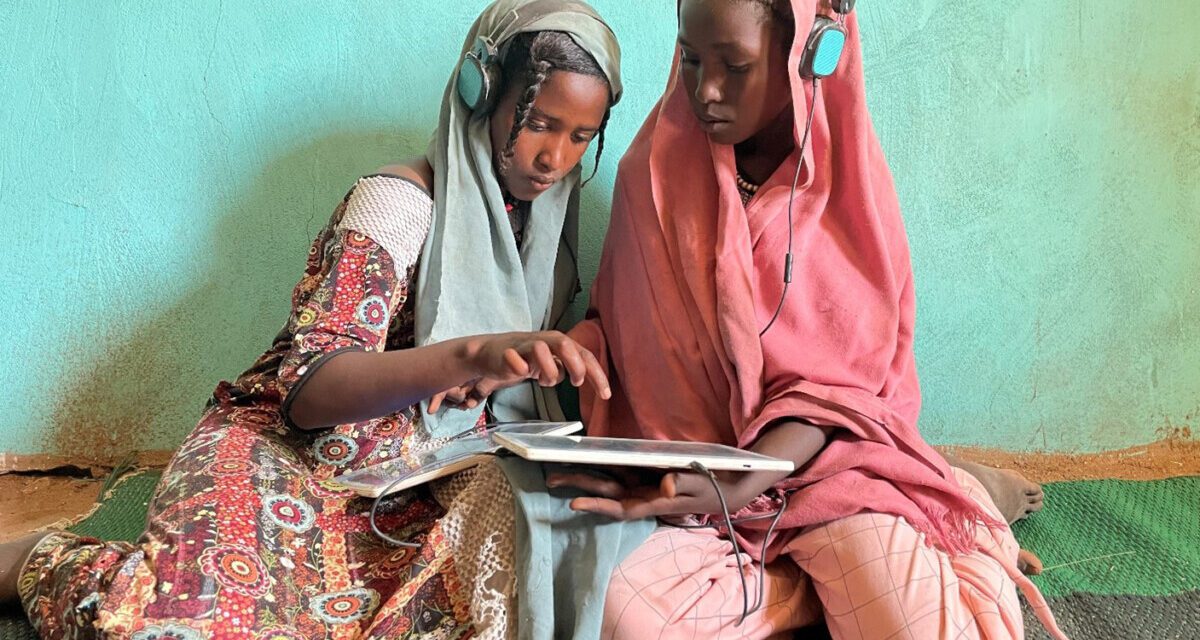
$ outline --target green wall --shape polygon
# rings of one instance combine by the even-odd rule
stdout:
[[[302,269],[306,245],[357,175],[422,150],[461,38],[483,0],[246,3],[50,0],[0,0],[0,274],[0,452],[116,455],[129,449],[170,449],[189,431],[216,380],[236,375],[266,346],[286,315],[290,288]],[[918,356],[927,400],[922,426],[932,441],[1024,449],[1089,450],[1117,448],[1156,439],[1200,419],[1200,184],[1200,38],[1200,3],[1166,0],[1148,12],[1124,0],[995,3],[861,2],[871,107],[898,183],[912,239],[920,308]],[[588,279],[595,270],[617,157],[664,86],[674,34],[672,1],[595,0],[626,46],[627,98],[614,117],[600,178],[587,190],[583,266]]]

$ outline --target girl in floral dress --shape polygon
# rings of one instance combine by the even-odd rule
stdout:
[[[460,70],[451,78],[429,154],[358,180],[311,246],[304,275],[292,293],[292,313],[270,348],[237,380],[219,384],[199,423],[170,463],[150,505],[147,529],[136,544],[107,542],[58,531],[0,546],[0,599],[18,599],[42,638],[222,639],[505,637],[513,635],[512,494],[500,472],[488,464],[445,481],[398,494],[382,503],[376,521],[389,535],[413,542],[413,547],[389,546],[372,534],[368,517],[371,504],[329,482],[342,473],[428,450],[462,425],[479,426],[492,417],[547,417],[555,407],[529,387],[554,385],[565,377],[607,395],[607,381],[592,355],[559,332],[549,331],[577,288],[572,258],[582,155],[594,138],[601,137],[611,109],[621,94],[616,39],[597,14],[578,1],[538,2],[533,14],[527,0],[499,0],[483,12],[467,40],[466,54],[485,36],[497,46],[498,84],[482,104],[468,105],[458,86]],[[488,410],[460,389],[504,389],[489,399]],[[447,389],[454,408],[438,408]]]

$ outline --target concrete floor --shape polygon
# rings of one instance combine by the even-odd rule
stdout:
[[[96,500],[103,483],[103,479],[86,479],[52,476],[11,475],[0,475],[0,543],[24,536],[28,533],[64,520],[75,518],[89,511]]]

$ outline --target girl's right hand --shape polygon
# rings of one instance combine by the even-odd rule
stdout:
[[[592,353],[561,332],[554,330],[534,333],[522,332],[479,336],[468,339],[467,356],[470,367],[478,376],[459,386],[435,395],[430,401],[429,412],[436,412],[446,400],[459,408],[473,408],[497,390],[513,386],[526,380],[535,379],[544,387],[555,386],[569,376],[573,386],[579,387],[589,382],[603,400],[611,397],[610,385],[602,367]]]

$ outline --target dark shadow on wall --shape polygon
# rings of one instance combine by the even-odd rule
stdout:
[[[172,450],[194,426],[217,381],[235,377],[268,347],[289,312],[291,291],[304,269],[307,247],[356,178],[383,166],[424,151],[428,131],[338,131],[285,150],[264,166],[211,217],[214,231],[207,246],[188,248],[198,255],[211,255],[202,271],[178,273],[177,277],[194,284],[185,295],[148,321],[133,322],[132,315],[101,319],[76,333],[75,344],[83,348],[65,350],[69,354],[103,354],[98,356],[66,356],[60,367],[62,375],[50,429],[44,433],[39,451],[74,462],[113,465],[135,452]],[[207,176],[199,178],[208,184],[220,184],[220,180]]]

